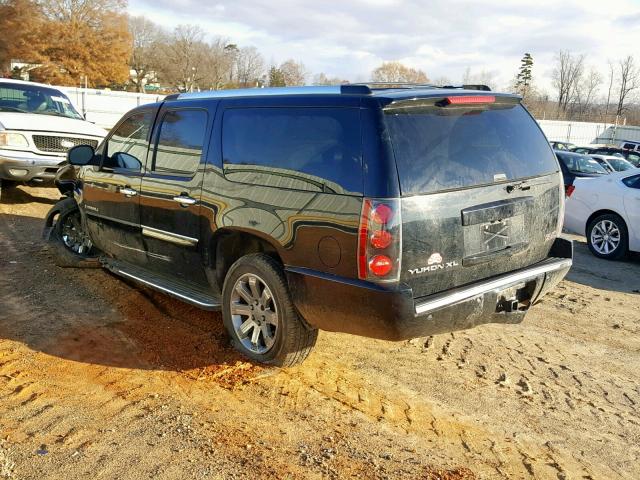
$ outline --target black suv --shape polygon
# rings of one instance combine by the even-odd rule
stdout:
[[[47,230],[63,265],[100,263],[111,271],[208,310],[222,310],[224,323],[236,348],[256,361],[288,366],[306,359],[321,329],[396,341],[455,330],[490,322],[515,323],[522,320],[528,308],[565,276],[572,262],[572,244],[558,237],[563,223],[564,191],[559,165],[545,137],[516,95],[429,86],[378,89],[364,84],[337,87],[311,87],[190,93],[170,96],[161,103],[142,106],[126,114],[95,152],[90,146],[78,146],[69,152],[70,167],[59,175],[58,185],[70,196],[54,207],[47,218]]]

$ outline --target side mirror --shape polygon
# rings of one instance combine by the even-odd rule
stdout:
[[[95,156],[95,152],[94,148],[88,145],[77,145],[69,150],[67,153],[67,159],[69,163],[76,166],[80,166],[89,165]]]

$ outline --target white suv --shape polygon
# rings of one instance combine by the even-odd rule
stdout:
[[[52,87],[36,83],[5,79],[0,79],[0,181],[9,181],[39,183],[52,182],[60,164],[65,161],[67,151],[75,145],[88,144],[95,148],[108,132],[86,120],[74,107],[66,95]]]

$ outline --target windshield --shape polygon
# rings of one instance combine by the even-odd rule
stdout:
[[[61,92],[52,88],[42,87],[34,85],[28,85],[8,83],[0,83],[0,112],[12,112],[62,116],[77,119],[82,119],[82,117],[75,109],[68,98]]]
[[[409,195],[488,184],[537,176],[558,171],[558,163],[549,144],[535,122],[520,104],[506,106],[455,108],[426,107],[402,112],[392,109],[385,111],[385,122],[389,132],[399,174],[402,195]]]
[[[631,163],[626,160],[622,159],[615,158],[611,158],[607,160],[613,168],[617,171],[624,171],[635,168]]]
[[[601,174],[608,174],[607,170],[599,164],[596,160],[584,155],[567,155],[559,153],[558,156],[571,173]]]

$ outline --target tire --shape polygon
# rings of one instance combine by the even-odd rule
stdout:
[[[101,265],[95,247],[93,247],[87,237],[88,245],[82,245],[82,249],[71,245],[75,242],[69,240],[68,234],[71,227],[76,231],[81,228],[82,223],[80,217],[80,211],[74,199],[69,198],[57,203],[52,210],[58,211],[56,220],[52,228],[49,240],[49,244],[54,257],[54,263],[58,266],[66,268],[99,268]],[[86,237],[86,234],[80,230],[79,236]]]
[[[596,257],[613,260],[618,260],[624,258],[628,252],[628,232],[627,227],[623,219],[618,214],[604,214],[596,217],[589,222],[586,233],[587,243],[590,250]]]
[[[251,254],[241,258],[233,264],[226,275],[223,287],[223,300],[222,311],[224,324],[235,348],[250,359],[260,363],[282,367],[286,367],[301,363],[309,355],[317,340],[318,330],[309,328],[303,323],[292,302],[282,268],[274,259],[264,254]]]

